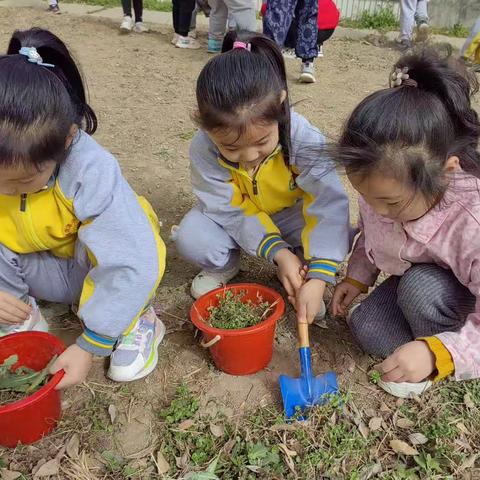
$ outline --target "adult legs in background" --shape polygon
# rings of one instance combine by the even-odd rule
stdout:
[[[188,36],[192,19],[192,14],[195,8],[195,0],[172,0],[172,15],[175,34],[172,42],[176,47],[190,49],[197,49],[201,47],[195,39]]]
[[[255,0],[224,0],[228,10],[227,19],[230,17],[232,22],[237,30],[244,30],[254,32],[257,30],[256,13],[256,4]]]
[[[427,0],[401,0],[400,3],[401,12],[400,19],[400,35],[397,41],[400,45],[406,48],[410,47],[415,23],[418,25],[418,39],[421,41],[425,40],[428,35],[428,23]]]
[[[297,2],[297,0],[275,0],[267,2],[267,9],[265,14],[263,23],[264,27],[264,34],[276,42],[281,49],[285,44],[285,41],[294,17],[294,13]]]
[[[225,34],[228,17],[228,9],[224,0],[209,0],[209,4],[211,8],[209,22],[208,46],[207,51],[210,53],[220,53],[222,48],[223,39]]]

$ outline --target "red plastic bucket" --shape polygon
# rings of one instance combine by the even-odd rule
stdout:
[[[0,407],[0,445],[8,447],[15,447],[18,443],[29,444],[39,440],[55,428],[61,413],[61,399],[60,392],[54,389],[65,373],[61,371],[52,376],[48,383],[33,394],[21,400]],[[18,354],[19,360],[13,367],[25,366],[38,371],[45,367],[54,355],[59,355],[65,350],[65,346],[61,340],[51,334],[42,332],[21,332],[8,335],[0,338],[0,364],[11,355]]]
[[[211,291],[197,300],[193,305],[190,312],[192,322],[203,334],[202,346],[209,348],[211,356],[217,368],[231,375],[248,375],[261,370],[266,367],[271,360],[276,323],[284,313],[285,303],[281,295],[272,289],[258,284],[250,283],[233,284]],[[219,305],[219,299],[216,295],[221,295],[230,290],[236,293],[245,292],[243,299],[247,301],[258,302],[258,296],[261,296],[262,300],[275,305],[270,315],[266,319],[254,326],[242,329],[231,330],[215,328],[204,322],[209,318],[208,307]]]

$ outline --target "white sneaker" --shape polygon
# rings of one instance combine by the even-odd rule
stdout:
[[[323,45],[319,46],[318,54],[317,57],[320,58],[324,57],[323,49]]]
[[[178,41],[179,37],[180,36],[176,33],[175,32],[170,43],[175,46]]]
[[[8,327],[4,326],[0,326],[0,337],[10,334],[20,332],[33,331],[48,332],[49,328],[48,324],[44,318],[34,298],[30,296],[30,304],[32,307],[32,312],[28,319],[24,323],[11,326]]]
[[[315,83],[316,80],[314,75],[315,71],[313,62],[302,62],[301,70],[301,74],[298,80],[302,83]]]
[[[123,18],[123,20],[120,26],[120,30],[126,32],[131,32],[134,26],[134,22],[131,16],[125,15]]]
[[[124,382],[136,380],[144,377],[151,373],[155,368],[158,362],[158,347],[164,336],[166,329],[164,324],[157,316],[153,307],[149,307],[139,319],[137,323],[130,333],[122,337],[111,356],[109,369],[107,374],[110,379],[120,382]]]
[[[149,28],[147,26],[144,22],[136,22],[134,27],[133,28],[134,32],[139,33],[145,33],[149,32]]]
[[[179,35],[178,38],[177,42],[175,43],[175,47],[185,49],[200,49],[201,47],[200,43],[195,39],[187,36],[188,37],[183,37]]]
[[[239,264],[237,264],[232,269],[222,272],[210,272],[203,270],[193,279],[191,287],[191,294],[193,298],[197,299],[209,292],[225,285],[238,274],[240,269]]]
[[[196,29],[193,29],[189,31],[188,36],[189,37],[193,39],[197,39],[197,33]]]
[[[411,398],[422,394],[433,386],[433,382],[427,381],[417,383],[401,382],[385,382],[380,379],[377,383],[378,386],[388,393],[396,397],[403,398]]]
[[[427,22],[423,21],[418,24],[416,40],[419,42],[425,42],[428,38],[430,31],[429,25]]]

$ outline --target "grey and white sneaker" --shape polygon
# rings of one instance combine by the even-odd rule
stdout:
[[[412,48],[412,43],[410,39],[403,37],[399,37],[395,39],[395,41],[400,51],[404,52]]]
[[[144,377],[151,373],[155,368],[158,362],[158,347],[164,337],[166,329],[164,324],[157,316],[153,307],[149,307],[141,316],[134,327],[131,332],[121,338],[111,356],[109,369],[107,374],[110,379],[120,382],[126,382],[136,380]]]
[[[136,22],[133,28],[133,31],[136,33],[145,33],[149,32],[149,28],[147,26],[144,22]]]
[[[10,334],[20,332],[33,331],[48,332],[49,328],[48,324],[44,318],[34,298],[30,296],[29,301],[32,308],[32,312],[28,319],[23,323],[10,326],[0,325],[0,337]]]
[[[188,36],[184,37],[178,34],[178,38],[176,44],[175,42],[175,47],[183,49],[200,49],[201,47],[200,43],[195,39]]]
[[[424,20],[419,22],[417,27],[417,31],[416,40],[419,42],[424,42],[428,40],[430,29],[428,22]]]
[[[222,272],[209,272],[205,270],[201,271],[194,279],[191,286],[191,294],[193,298],[197,299],[209,292],[225,285],[239,273],[239,264],[237,264],[229,270]]]
[[[123,20],[120,26],[120,30],[124,32],[131,32],[134,26],[134,22],[131,16],[125,15],[123,18]]]
[[[312,62],[302,62],[301,71],[300,78],[299,76],[299,81],[302,83],[315,83],[316,79],[315,78],[315,72],[314,63]]]

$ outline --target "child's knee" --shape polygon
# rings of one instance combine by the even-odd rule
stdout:
[[[447,296],[452,287],[452,283],[451,272],[447,271],[436,265],[430,264],[412,266],[401,278],[398,286],[397,295],[397,303],[400,308],[407,319],[414,317],[420,317],[431,314],[433,309],[440,307],[440,302]]]
[[[372,354],[377,354],[373,350],[375,339],[378,334],[378,328],[373,323],[368,321],[368,315],[361,306],[361,305],[353,311],[348,322],[352,335],[360,347],[366,352]]]

